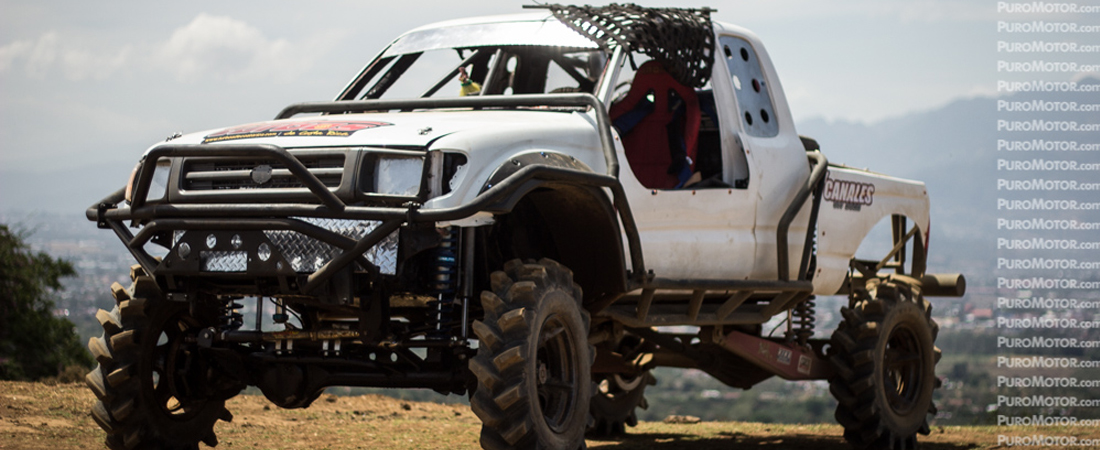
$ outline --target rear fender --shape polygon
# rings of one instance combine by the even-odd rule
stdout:
[[[907,228],[903,233],[915,226],[917,230],[915,240],[920,243],[921,255],[912,255],[922,261],[927,248],[930,227],[929,199],[923,182],[891,177],[863,170],[834,166],[829,168],[823,192],[817,232],[817,263],[813,281],[815,295],[833,295],[841,288],[849,268],[849,263],[867,236],[876,225],[895,215],[907,218]],[[875,258],[885,257],[888,250]]]

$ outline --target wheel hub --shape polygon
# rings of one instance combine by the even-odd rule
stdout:
[[[540,361],[538,364],[538,372],[537,370],[538,382],[540,384],[545,384],[549,377],[549,373],[546,364]]]
[[[921,394],[921,388],[924,375],[921,344],[912,330],[906,327],[899,327],[892,332],[888,339],[884,360],[883,381],[889,406],[897,413],[903,415],[912,411]]]
[[[147,385],[148,393],[165,416],[173,420],[186,421],[199,413],[207,400],[200,386],[208,383],[199,382],[205,374],[194,361],[193,352],[188,342],[197,326],[193,318],[180,311],[168,318],[159,328],[157,341],[151,344],[150,354],[153,356],[146,376],[151,377],[151,383]]]
[[[575,402],[575,386],[578,368],[573,355],[574,341],[572,332],[559,316],[551,315],[544,323],[539,334],[539,346],[536,367],[536,378],[539,404],[546,422],[551,429],[561,432],[569,421]]]

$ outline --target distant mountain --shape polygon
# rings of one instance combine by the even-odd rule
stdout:
[[[123,161],[105,162],[78,168],[64,170],[16,171],[0,168],[0,210],[8,212],[25,212],[42,211],[52,213],[76,213],[85,209],[126,184],[135,161],[127,162]]]
[[[1070,215],[1050,212],[1033,214],[1007,213],[996,209],[996,198],[1053,198],[1097,201],[1097,192],[1059,193],[997,191],[997,179],[1075,179],[1081,181],[1100,181],[1100,173],[1006,172],[997,170],[997,159],[1018,160],[1038,158],[1084,162],[1100,162],[1100,152],[1010,152],[997,150],[998,139],[1013,140],[1043,139],[1100,142],[1100,132],[1010,132],[998,130],[998,120],[1028,121],[1034,119],[1100,124],[1100,112],[1022,112],[998,111],[998,100],[1019,102],[1040,99],[1046,101],[1100,104],[1100,93],[1018,93],[997,98],[982,97],[956,100],[942,107],[867,124],[843,121],[828,121],[818,118],[800,121],[796,126],[800,134],[815,138],[830,161],[896,176],[924,181],[927,185],[931,201],[932,234],[930,254],[932,270],[990,274],[995,263],[996,218],[1001,217],[1022,218],[1041,215],[1064,217]],[[1100,79],[1086,78],[1078,83],[1100,85]],[[1093,214],[1087,220],[1100,221],[1100,216]]]
[[[945,235],[972,236],[986,228],[972,220],[955,220],[960,214],[978,209],[991,209],[994,191],[990,180],[995,179],[996,112],[995,100],[990,98],[975,98],[955,101],[937,110],[911,114],[870,124],[812,119],[796,124],[799,133],[816,139],[830,162],[868,169],[885,174],[924,181],[928,187],[932,205],[933,240]]]

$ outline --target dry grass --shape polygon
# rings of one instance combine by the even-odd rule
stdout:
[[[480,422],[466,406],[410,402],[370,395],[354,397],[325,396],[308,409],[284,410],[272,406],[261,396],[239,396],[230,401],[229,408],[235,416],[233,423],[218,423],[219,449],[422,449],[477,450]],[[51,384],[0,382],[0,449],[102,449],[103,434],[87,413],[95,398],[83,384]],[[647,422],[633,429],[626,438],[614,440],[588,440],[588,447],[604,450],[721,450],[740,449],[783,450],[793,449],[848,450],[837,425],[787,425],[723,422],[675,425]],[[1009,430],[995,427],[936,427],[931,435],[922,439],[922,449],[943,450],[1004,448],[996,446],[997,435]],[[1100,430],[1088,428],[1063,429],[1011,428],[1012,435],[1045,434],[1100,438]]]

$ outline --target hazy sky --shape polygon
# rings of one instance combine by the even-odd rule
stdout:
[[[73,170],[93,164],[113,164],[126,174],[145,148],[177,130],[186,132],[269,119],[284,106],[293,102],[331,99],[358,70],[397,34],[425,23],[467,16],[521,12],[523,2],[506,0],[377,2],[373,1],[204,1],[170,2],[126,1],[97,2],[77,1],[20,2],[0,1],[0,171],[39,172],[45,167]],[[868,121],[933,108],[956,98],[993,93],[996,79],[996,21],[1005,19],[992,0],[777,0],[709,2],[718,11],[713,18],[747,27],[761,36],[778,70],[797,120],[812,117]],[[640,1],[649,6],[702,6],[708,3]],[[1,209],[12,192],[0,192]]]

